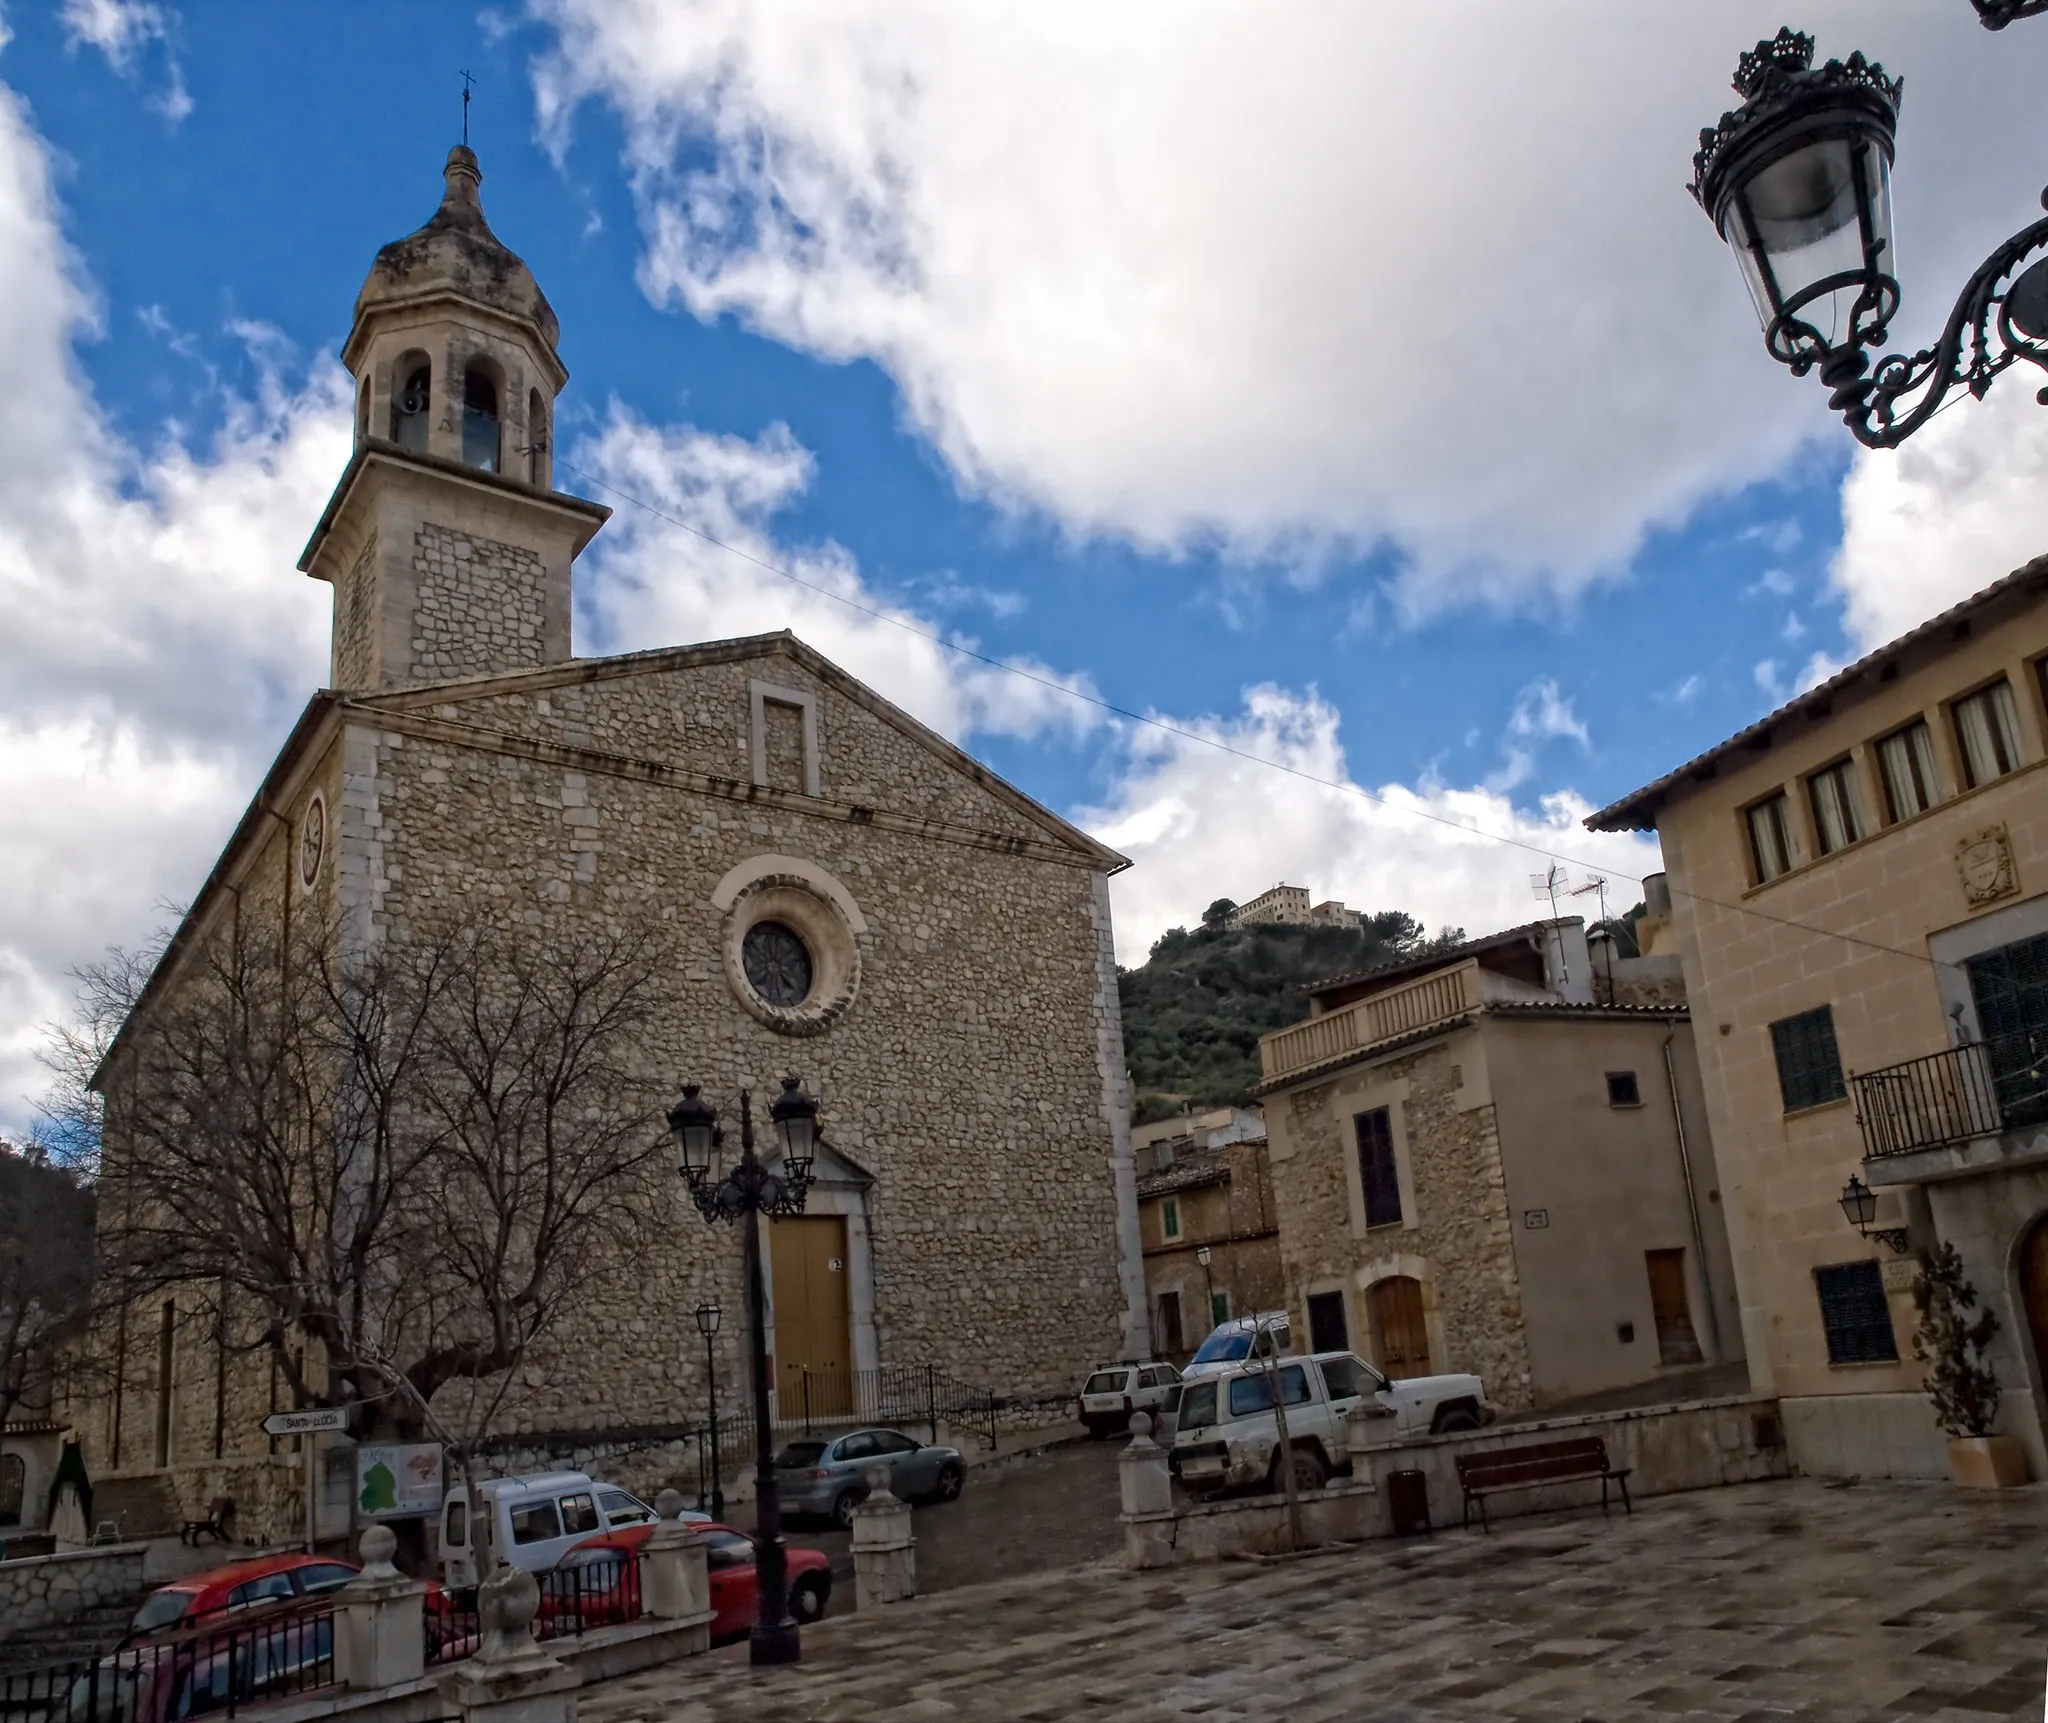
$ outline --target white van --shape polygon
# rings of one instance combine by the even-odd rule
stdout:
[[[440,1529],[443,1578],[452,1590],[472,1587],[503,1558],[508,1565],[534,1572],[550,1570],[568,1550],[591,1538],[636,1525],[652,1523],[655,1510],[619,1486],[596,1481],[580,1471],[482,1479],[476,1487],[487,1511],[481,1518],[482,1550],[472,1547],[468,1494],[458,1485],[444,1499]],[[709,1516],[686,1512],[684,1519],[702,1522]]]

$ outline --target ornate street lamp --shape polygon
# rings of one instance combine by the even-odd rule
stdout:
[[[719,1438],[717,1392],[713,1341],[720,1325],[722,1313],[718,1304],[714,1301],[700,1304],[695,1311],[696,1323],[706,1343],[709,1440],[711,1460],[710,1473],[709,1510],[714,1521],[723,1521],[724,1503],[722,1492],[722,1458]]]
[[[756,1556],[757,1620],[749,1638],[753,1665],[793,1663],[801,1656],[798,1629],[788,1610],[786,1559],[775,1478],[767,1375],[766,1302],[760,1247],[759,1216],[785,1216],[803,1213],[816,1141],[817,1102],[802,1091],[800,1079],[788,1076],[770,1112],[784,1151],[779,1172],[756,1158],[749,1090],[741,1089],[741,1157],[728,1173],[722,1167],[722,1135],[715,1110],[689,1083],[667,1119],[683,1153],[680,1172],[698,1209],[708,1222],[740,1220],[742,1227],[752,1362],[756,1453]]]
[[[2048,246],[2048,218],[2034,223],[2000,246],[1971,276],[1933,348],[1871,360],[1900,304],[1891,219],[1889,179],[1902,83],[1859,53],[1813,67],[1813,38],[1786,28],[1741,56],[1733,83],[1744,104],[1701,133],[1690,190],[1734,252],[1763,328],[1767,350],[1797,376],[1818,368],[1833,407],[1865,446],[1893,448],[1934,415],[1955,383],[1981,398],[2001,371],[2023,358],[2048,370],[2048,257],[2012,277],[2026,257]]]
[[[1873,1238],[1887,1245],[1895,1254],[1906,1255],[1910,1247],[1909,1234],[1906,1228],[1875,1228],[1870,1225],[1876,1214],[1877,1196],[1857,1175],[1853,1174],[1838,1200],[1847,1220],[1866,1238]]]
[[[1971,0],[1985,29],[1996,31],[2019,19],[2048,13],[2048,0]]]

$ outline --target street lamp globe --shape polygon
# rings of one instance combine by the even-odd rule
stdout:
[[[1210,1266],[1213,1260],[1213,1252],[1210,1246],[1204,1244],[1197,1249],[1196,1256],[1198,1264],[1206,1268]]]
[[[1862,1232],[1866,1232],[1876,1215],[1877,1203],[1876,1193],[1857,1176],[1853,1174],[1838,1200],[1848,1222]]]
[[[711,1175],[713,1159],[721,1134],[718,1129],[716,1110],[702,1097],[699,1085],[693,1083],[684,1085],[682,1097],[667,1115],[668,1124],[681,1149],[683,1160],[678,1172],[694,1187],[702,1186]]]
[[[718,1332],[722,1315],[720,1307],[715,1301],[702,1303],[696,1307],[695,1316],[700,1333],[708,1340]]]
[[[1772,355],[1802,376],[1817,364],[1831,386],[1854,382],[1869,366],[1862,349],[1880,344],[1899,302],[1889,189],[1901,83],[1858,53],[1813,67],[1813,38],[1785,29],[1741,56],[1733,84],[1744,104],[1701,132],[1691,191],[1735,254]]]
[[[799,1180],[807,1179],[813,1161],[817,1136],[818,1102],[803,1090],[800,1079],[794,1076],[782,1078],[782,1092],[771,1106],[770,1115],[780,1139],[787,1173]]]

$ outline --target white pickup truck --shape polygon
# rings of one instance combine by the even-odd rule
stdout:
[[[1170,1460],[1186,1491],[1198,1496],[1251,1487],[1280,1488],[1278,1422],[1273,1408],[1272,1385],[1277,1380],[1286,1414],[1297,1488],[1319,1489],[1332,1473],[1349,1469],[1347,1417],[1362,1403],[1375,1409],[1366,1415],[1387,1418],[1389,1438],[1476,1429],[1496,1417],[1476,1375],[1450,1374],[1390,1381],[1367,1361],[1351,1353],[1327,1353],[1301,1358],[1239,1364],[1184,1386]]]

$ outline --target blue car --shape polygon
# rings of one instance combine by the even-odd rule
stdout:
[[[871,1427],[831,1438],[800,1439],[787,1443],[775,1460],[778,1498],[786,1514],[827,1519],[841,1528],[850,1526],[854,1507],[868,1494],[867,1474],[878,1465],[887,1469],[890,1492],[903,1499],[949,1502],[958,1498],[964,1482],[965,1464],[959,1451],[949,1446],[922,1444],[898,1430]]]

